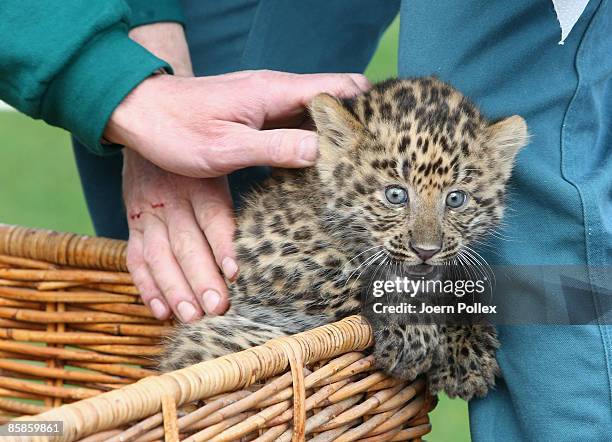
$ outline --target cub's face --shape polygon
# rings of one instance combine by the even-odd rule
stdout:
[[[327,221],[343,234],[338,235],[350,250],[370,256],[374,253],[409,266],[422,264],[437,265],[452,262],[461,250],[493,229],[500,221],[503,211],[503,198],[516,153],[525,145],[528,138],[526,124],[520,116],[514,116],[491,125],[466,98],[453,88],[433,78],[412,80],[390,80],[375,86],[370,92],[351,100],[342,102],[328,95],[320,95],[312,102],[311,111],[320,136],[320,158],[317,166],[320,177],[327,189]]]

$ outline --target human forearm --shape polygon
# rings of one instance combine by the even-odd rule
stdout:
[[[169,63],[173,70],[175,75],[182,76],[193,76],[193,71],[188,48],[183,28],[181,24],[173,22],[161,22],[135,27],[129,33],[130,38],[145,48],[153,54]]]

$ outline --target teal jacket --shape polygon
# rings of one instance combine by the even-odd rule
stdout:
[[[163,21],[183,22],[183,18],[177,0],[107,0],[101,1],[79,0],[1,0],[0,5],[0,28],[3,32],[0,47],[0,98],[25,114],[70,131],[92,151],[98,154],[115,152],[119,146],[102,144],[101,139],[107,122],[114,109],[135,86],[160,68],[170,69],[168,65],[128,38],[129,27]]]

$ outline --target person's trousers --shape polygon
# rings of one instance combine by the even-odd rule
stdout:
[[[508,215],[499,239],[491,238],[493,253],[487,256],[493,263],[609,266],[612,260],[612,11],[609,0],[591,0],[563,46],[558,44],[561,32],[550,0],[433,2],[428,0],[405,0],[401,7],[399,74],[405,77],[435,74],[470,96],[489,118],[496,119],[517,113],[528,122],[532,142],[520,153],[511,185]],[[612,433],[612,328],[604,313],[612,310],[610,299],[597,299],[588,293],[583,298],[599,315],[592,325],[574,326],[525,325],[500,327],[501,349],[497,352],[503,377],[488,397],[470,402],[471,433],[474,441],[539,441],[610,440]],[[363,71],[382,32],[396,13],[397,1],[344,0],[297,2],[266,0],[205,2],[184,1],[188,21],[187,30],[197,75],[208,75],[240,69],[274,69],[298,72]],[[96,233],[117,237],[127,237],[120,196],[120,157],[97,159],[77,145],[75,151]],[[254,174],[250,171],[232,177],[233,189],[248,185]],[[530,296],[542,298],[542,306],[554,294],[534,292]],[[594,272],[589,282],[595,286],[601,283]]]

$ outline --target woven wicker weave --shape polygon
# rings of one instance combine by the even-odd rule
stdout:
[[[64,422],[64,435],[56,440],[119,441],[185,440],[194,441],[258,440],[373,441],[417,440],[431,430],[427,414],[436,401],[426,394],[422,379],[406,384],[375,370],[372,357],[361,353],[371,345],[371,333],[368,325],[357,316],[294,336],[276,339],[258,347],[159,376],[151,370],[152,359],[159,351],[159,339],[171,324],[157,321],[141,303],[125,267],[125,243],[120,241],[0,225],[0,398],[0,419],[59,420]],[[34,440],[29,437],[15,440]]]

